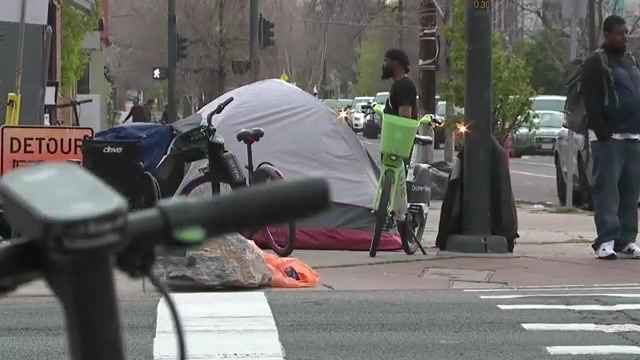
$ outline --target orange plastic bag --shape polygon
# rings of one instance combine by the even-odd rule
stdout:
[[[253,241],[249,240],[250,244],[261,254],[270,270],[272,276],[272,280],[269,284],[270,287],[283,288],[300,288],[315,287],[318,283],[320,278],[319,274],[306,264],[297,258],[289,257],[283,258],[265,252],[256,245]],[[287,275],[287,273],[296,274],[298,279]]]

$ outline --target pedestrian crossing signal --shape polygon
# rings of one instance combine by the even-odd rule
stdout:
[[[154,67],[153,69],[152,76],[153,80],[163,80],[167,79],[167,72],[168,72],[166,67]]]

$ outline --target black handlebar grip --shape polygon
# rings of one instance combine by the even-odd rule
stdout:
[[[212,236],[258,228],[309,216],[326,209],[329,205],[329,185],[324,179],[317,178],[304,180],[288,181],[257,185],[247,188],[238,189],[234,193],[207,198],[197,197],[182,197],[162,200],[158,203],[158,207],[168,221],[171,229],[178,229],[182,227],[197,224],[206,228],[208,235]]]
[[[224,108],[230,104],[234,99],[233,97],[230,97],[227,99],[217,107],[220,111],[224,110]]]
[[[207,123],[210,127],[211,125],[211,121],[214,115],[218,115],[219,114],[223,111],[225,107],[229,105],[234,99],[233,97],[230,97],[216,107],[213,111],[208,114],[207,119]]]

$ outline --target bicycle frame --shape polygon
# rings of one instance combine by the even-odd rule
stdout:
[[[375,210],[378,206],[382,189],[382,182],[386,173],[390,171],[393,172],[393,181],[390,195],[390,199],[387,210],[389,214],[393,214],[396,220],[402,220],[406,214],[408,210],[407,192],[406,183],[405,167],[403,158],[387,154],[383,154],[382,158],[380,175],[378,181],[378,186],[373,206]]]
[[[247,180],[235,155],[229,151],[225,149],[224,139],[214,131],[210,131],[206,130],[208,140],[207,153],[209,172],[209,179],[213,188],[216,182],[221,181],[228,183],[233,188],[247,186]]]

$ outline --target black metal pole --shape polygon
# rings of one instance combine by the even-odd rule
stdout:
[[[259,5],[258,0],[250,0],[249,4],[250,28],[250,35],[249,39],[250,47],[249,58],[250,64],[251,82],[258,81],[259,69]]]
[[[436,77],[438,57],[437,40],[437,9],[435,0],[421,0],[420,17],[419,49],[420,69],[420,104],[424,114],[435,114],[436,110],[436,91],[437,81]],[[422,163],[433,163],[433,145],[417,147],[420,151],[416,159]],[[425,135],[433,136],[433,129],[429,126],[422,126],[419,130],[420,134]]]
[[[168,61],[167,68],[168,72],[167,76],[168,84],[168,122],[171,123],[175,122],[177,118],[177,106],[176,83],[177,51],[176,13],[176,0],[168,0],[168,47],[167,45],[168,53]]]
[[[491,7],[479,5],[491,3],[487,1],[465,1],[466,5],[465,24],[466,41],[465,76],[465,124],[468,130],[465,134],[463,156],[463,222],[462,227],[464,235],[491,235],[491,188],[490,177],[492,145],[492,96],[491,68],[492,42]]]

